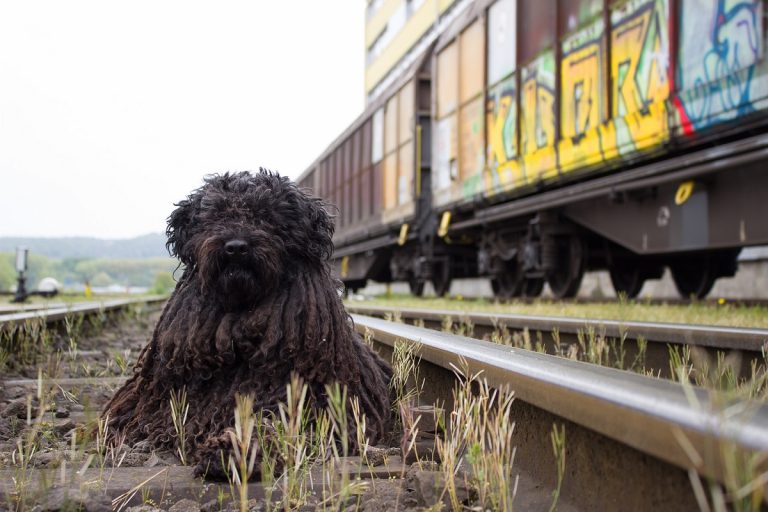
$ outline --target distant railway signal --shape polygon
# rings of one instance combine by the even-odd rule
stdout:
[[[18,274],[16,290],[12,292],[14,296],[12,303],[20,303],[25,302],[30,295],[41,295],[45,297],[52,297],[58,294],[60,285],[54,278],[48,277],[41,280],[37,290],[33,291],[28,291],[27,286],[27,277],[29,249],[25,247],[17,247],[15,262],[15,267]],[[0,292],[0,294],[9,294],[9,292]]]
[[[28,295],[26,287],[26,275],[28,259],[28,248],[24,247],[17,247],[16,254],[16,269],[18,273],[17,286],[13,301],[12,302],[18,303],[23,302],[27,299]]]

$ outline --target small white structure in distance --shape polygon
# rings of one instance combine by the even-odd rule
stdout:
[[[62,289],[62,285],[55,278],[51,277],[45,277],[40,281],[38,285],[37,290],[41,295],[48,296],[53,296],[57,294]]]

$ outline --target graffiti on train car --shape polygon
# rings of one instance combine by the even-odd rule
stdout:
[[[556,156],[554,144],[555,132],[555,59],[553,50],[547,50],[522,70],[522,89],[520,110],[521,120],[521,150],[524,164],[526,181],[531,182],[552,177],[557,175]]]
[[[669,63],[668,24],[668,5],[666,0],[637,0],[622,5],[613,11],[611,17],[611,75],[612,93],[611,118],[608,123],[602,123],[606,97],[603,76],[603,25],[600,19],[563,42],[562,81],[562,140],[559,145],[559,163],[563,171],[583,167],[610,160],[620,155],[627,155],[657,146],[668,139],[666,99],[669,93],[668,67]]]
[[[554,106],[554,53],[546,52],[522,70],[522,93],[520,97],[520,158],[516,160],[514,94],[514,80],[510,79],[489,90],[487,105],[487,151],[489,170],[486,185],[488,193],[557,175],[558,169],[564,172],[589,166],[657,147],[669,138],[667,100],[670,88],[669,78],[668,0],[632,0],[611,10],[611,106],[607,104],[605,69],[605,27],[602,19],[597,19],[562,41],[560,126],[561,137],[555,154],[554,136],[556,117]]]
[[[561,140],[558,146],[559,152],[559,162],[562,170],[566,171],[573,168],[597,163],[602,160],[601,135],[600,130],[604,112],[605,93],[604,88],[604,52],[603,45],[604,25],[602,18],[598,20],[564,40],[562,44],[561,79]]]
[[[486,189],[490,191],[498,191],[508,184],[515,184],[524,182],[524,176],[518,163],[517,132],[516,80],[513,74],[492,88],[488,92],[486,109],[487,115],[487,159],[489,171],[486,175]]]
[[[514,75],[488,89],[486,97],[486,159],[485,190],[489,194],[556,176],[561,172],[587,168],[659,149],[669,140],[673,127],[688,133],[768,107],[768,64],[763,57],[764,30],[761,22],[764,8],[762,0],[685,0],[681,2],[678,66],[674,75],[679,93],[673,96],[670,65],[670,0],[632,0],[612,6],[610,13],[610,60],[606,63],[606,27],[599,17],[561,41],[561,62],[560,112],[555,111],[555,52],[549,49],[521,70],[519,105],[519,148],[516,130],[516,92]],[[474,175],[469,188],[465,182],[464,197],[478,190]],[[556,122],[560,123],[560,141],[554,143]]]
[[[679,94],[674,103],[682,133],[689,134],[717,123],[746,115],[763,106],[754,104],[768,97],[768,86],[764,73],[757,73],[757,68],[763,60],[763,0],[718,0],[711,2],[701,2],[697,0],[684,0],[682,4],[680,48],[677,75]]]
[[[666,101],[669,95],[669,53],[668,2],[664,0],[642,0],[628,3],[612,12],[611,73],[613,86],[611,115],[612,121],[607,128],[604,147],[606,158],[610,158],[617,153],[624,155],[659,145],[669,137]]]

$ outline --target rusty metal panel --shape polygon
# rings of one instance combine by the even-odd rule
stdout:
[[[320,163],[318,162],[315,166],[311,172],[311,177],[307,185],[311,188],[313,195],[318,196],[320,195],[319,181],[320,175]]]
[[[323,198],[323,200],[326,204],[330,202],[330,192],[328,184],[330,183],[330,174],[328,171],[328,159],[327,157],[320,162],[320,180],[319,178],[320,186],[320,192],[318,195]],[[329,214],[333,214],[332,213],[331,209],[326,206],[326,210]]]
[[[351,159],[352,147],[352,141],[350,137],[343,143],[342,149],[344,180],[344,190],[343,209],[341,213],[344,217],[346,226],[352,222],[353,203],[352,190],[352,184],[353,172]]]
[[[326,192],[326,196],[328,201],[335,204],[335,175],[333,161],[333,153],[330,153],[326,160],[326,167],[327,181],[328,187]]]
[[[359,222],[361,217],[361,192],[360,188],[361,180],[361,172],[357,172],[353,174],[351,184],[351,221],[354,225]]]
[[[458,105],[458,44],[454,42],[444,48],[437,56],[437,117],[442,118],[447,114],[454,111]]]
[[[384,163],[383,160],[373,166],[372,181],[371,187],[373,200],[371,201],[372,207],[372,214],[375,214],[383,209],[383,201],[384,193],[383,178]]]
[[[397,152],[393,152],[385,156],[384,161],[384,168],[382,186],[383,184],[383,209],[386,210],[391,208],[397,205],[397,197],[396,193],[397,181]]]
[[[333,175],[331,162],[332,160],[332,153],[325,158],[324,162],[325,188],[324,195],[324,199],[329,202],[332,202],[333,196]]]
[[[327,200],[335,205],[335,179],[334,158],[334,154],[335,153],[331,152],[326,160],[326,172],[328,176],[328,181]]]
[[[514,71],[516,67],[516,35],[517,0],[498,0],[489,8],[488,17],[488,69],[487,80],[489,85],[496,83]]]
[[[520,35],[520,64],[528,64],[544,51],[553,48],[555,41],[555,19],[553,15],[556,11],[556,0],[551,0],[519,1]]]
[[[415,114],[415,96],[414,81],[410,80],[400,91],[399,95],[399,115],[398,146],[412,139]]]
[[[484,25],[482,20],[478,19],[467,28],[460,36],[460,102],[462,105],[482,92],[485,78],[485,40]]]
[[[334,196],[335,204],[340,210],[344,208],[343,199],[343,170],[342,147],[341,145],[334,150],[333,155],[334,174],[335,178]],[[344,219],[341,213],[339,217],[341,227],[345,225]]]
[[[327,186],[325,194],[326,199],[330,202],[333,202],[334,198],[334,180],[333,157],[333,153],[330,153],[325,161],[325,166],[326,182]]]
[[[320,195],[323,199],[328,200],[330,196],[330,175],[328,167],[328,157],[320,162],[321,186]]]
[[[352,134],[352,171],[353,175],[352,192],[352,221],[357,223],[360,219],[360,202],[361,198],[360,181],[360,176],[362,172],[362,167],[360,158],[361,152],[361,138],[362,140],[361,128],[359,128]]]
[[[603,15],[602,9],[604,0],[560,0],[558,5],[559,11],[558,15],[559,23],[559,33],[562,35],[567,35],[591,23]]]
[[[351,138],[352,148],[352,154],[351,156],[352,160],[351,167],[352,165],[353,174],[359,174],[362,168],[361,155],[362,138],[361,127],[353,133]]]
[[[373,212],[374,205],[373,190],[373,182],[372,177],[373,171],[373,167],[369,165],[362,170],[361,177],[361,210],[360,219],[367,219]]]
[[[318,195],[319,171],[319,165],[315,165],[310,174],[308,178],[306,186],[311,190],[312,195],[316,196]]]
[[[366,219],[373,213],[373,184],[372,177],[373,169],[371,161],[372,125],[372,120],[368,119],[362,127],[361,138],[362,143],[361,150],[361,200],[360,219]]]
[[[384,155],[384,108],[379,108],[374,114],[372,120],[372,138],[371,155],[372,163],[376,164],[376,163],[380,162]]]
[[[399,169],[397,185],[397,204],[404,204],[413,201],[414,161],[415,155],[413,142],[408,142],[399,149]]]
[[[466,191],[473,194],[474,188],[479,185],[479,179],[484,166],[484,102],[481,96],[461,107],[460,116],[460,142],[461,146],[460,155],[460,177]],[[471,178],[472,184],[466,181]]]
[[[393,95],[386,103],[384,127],[384,144],[385,156],[395,150],[397,146],[398,116],[398,99],[397,95]]]
[[[369,167],[372,162],[371,143],[372,145],[372,135],[371,130],[372,120],[368,119],[362,127],[362,134],[361,139],[362,143],[361,152],[361,167],[365,168]]]
[[[359,193],[356,188],[358,181],[357,179],[359,167],[355,163],[355,154],[356,152],[355,137],[353,133],[349,139],[349,152],[350,172],[349,187],[350,193],[348,207],[350,213],[349,216],[350,223],[355,223],[357,220],[357,205]]]
[[[315,185],[315,179],[317,175],[317,166],[315,166],[304,178],[301,183],[301,187],[307,188],[313,193],[311,194],[316,194],[317,189]]]
[[[339,189],[342,181],[341,177],[339,161],[339,152],[337,148],[331,155],[331,164],[333,179],[332,198],[332,202],[337,208],[341,208],[340,201],[341,203],[341,196]],[[343,217],[340,214],[337,218],[337,227],[344,227]]]

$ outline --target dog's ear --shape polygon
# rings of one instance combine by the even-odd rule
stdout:
[[[308,215],[306,217],[305,233],[309,239],[307,249],[312,255],[322,261],[328,260],[333,252],[333,244],[332,239],[334,232],[334,224],[327,210],[333,208],[320,199],[313,197],[309,197]]]
[[[194,262],[194,253],[188,246],[188,242],[191,236],[191,229],[195,215],[199,210],[201,199],[201,194],[198,190],[180,202],[175,204],[176,208],[171,214],[167,220],[167,225],[166,232],[167,238],[166,247],[171,255],[180,259],[182,263],[188,267],[193,266]]]

